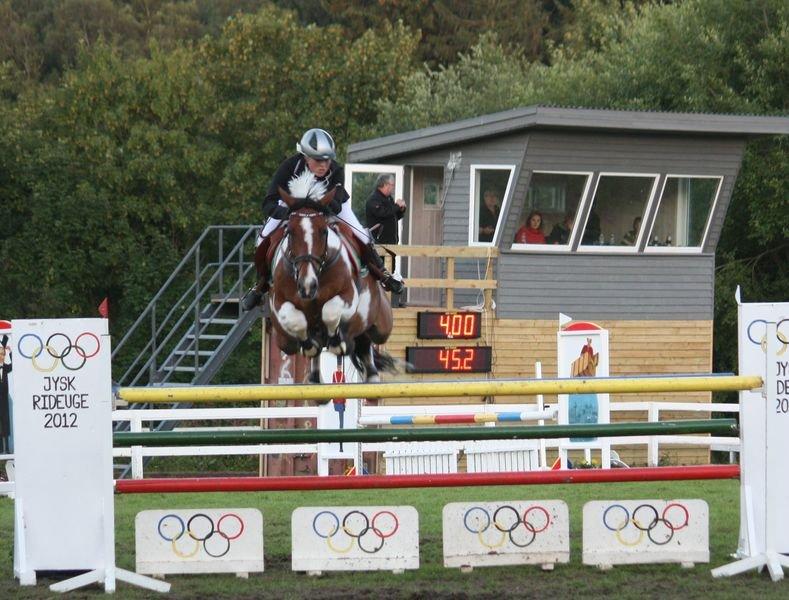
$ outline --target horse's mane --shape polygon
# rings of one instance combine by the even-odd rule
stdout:
[[[288,184],[289,192],[294,198],[301,199],[319,200],[325,196],[328,190],[328,186],[327,182],[317,179],[307,168],[301,174],[293,177]]]

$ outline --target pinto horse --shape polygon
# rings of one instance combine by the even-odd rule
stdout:
[[[284,238],[274,253],[272,263],[273,283],[269,297],[273,326],[278,347],[288,355],[300,353],[312,358],[310,381],[319,383],[319,357],[323,347],[339,356],[349,355],[354,365],[368,382],[379,381],[379,369],[394,370],[395,362],[390,356],[377,350],[372,344],[385,344],[394,326],[391,305],[377,280],[372,275],[363,272],[352,240],[353,232],[344,233],[329,207],[336,190],[332,190],[315,200],[309,192],[297,197],[299,187],[290,182],[291,194],[280,188],[280,196],[290,210]],[[323,194],[325,188],[319,187],[318,193]]]

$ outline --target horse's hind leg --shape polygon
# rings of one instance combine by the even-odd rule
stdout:
[[[310,372],[308,376],[308,383],[317,384],[321,384],[320,359],[320,353],[316,356],[312,357],[310,362],[311,368]]]
[[[355,340],[354,357],[357,368],[361,365],[366,383],[376,383],[380,381],[379,373],[375,365],[373,347],[370,338],[365,334],[358,336]]]

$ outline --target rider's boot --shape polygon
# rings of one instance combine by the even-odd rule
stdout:
[[[362,259],[366,264],[371,272],[381,283],[383,288],[396,294],[400,294],[404,289],[404,283],[396,276],[390,273],[386,268],[383,260],[375,249],[375,245],[372,242],[362,247]]]
[[[242,309],[247,312],[262,303],[263,295],[269,291],[269,266],[266,258],[270,245],[270,236],[264,236],[257,247],[255,254],[255,265],[257,270],[258,282],[246,294],[241,301]]]

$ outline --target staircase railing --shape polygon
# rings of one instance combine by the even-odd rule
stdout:
[[[246,320],[238,300],[254,282],[254,266],[250,259],[254,251],[254,240],[258,227],[249,225],[209,226],[201,235],[145,309],[113,350],[113,366],[124,370],[114,381],[125,386],[171,383],[196,383],[206,378],[201,371],[214,355],[229,332],[215,332],[219,325],[232,325]],[[133,357],[124,361],[130,349]],[[187,357],[191,364],[185,368]]]

